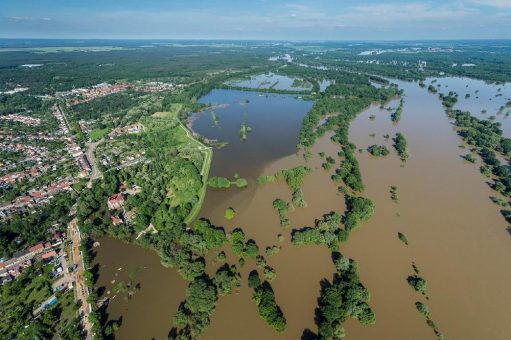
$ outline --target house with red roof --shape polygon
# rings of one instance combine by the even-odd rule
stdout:
[[[58,256],[57,255],[57,254],[55,250],[51,250],[50,252],[45,253],[42,255],[42,259],[45,260],[51,259]]]
[[[117,216],[111,216],[113,226],[117,226],[123,223],[122,219]]]
[[[38,254],[42,252],[45,248],[44,244],[42,243],[40,243],[36,245],[28,248],[29,252],[33,254]]]
[[[124,205],[125,199],[123,194],[121,193],[115,195],[110,197],[107,202],[108,206],[110,210],[119,209]]]

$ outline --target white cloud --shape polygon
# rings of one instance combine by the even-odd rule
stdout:
[[[194,38],[258,38],[279,39],[283,38],[304,39],[325,38],[336,39],[367,39],[378,38],[393,39],[473,37],[482,38],[511,37],[506,31],[511,21],[511,12],[506,10],[487,10],[476,3],[489,3],[505,6],[511,5],[511,0],[452,0],[442,3],[413,0],[394,2],[383,0],[376,4],[361,3],[354,1],[328,0],[308,0],[295,3],[281,3],[271,0],[262,10],[254,11],[236,9],[198,10],[187,9],[158,11],[152,10],[130,10],[104,11],[76,10],[71,14],[65,11],[54,13],[45,13],[46,17],[11,17],[4,21],[3,27],[20,33],[24,28],[34,30],[37,25],[51,28],[58,32],[66,32],[70,35],[77,35],[86,32],[90,36],[117,37],[171,37]],[[502,28],[499,34],[495,34],[498,27]],[[0,31],[2,31],[2,21],[0,17]]]
[[[51,21],[52,19],[48,17],[44,17],[42,18],[38,17],[22,16],[12,16],[7,18],[9,19],[7,20],[18,22],[28,22],[47,21]]]

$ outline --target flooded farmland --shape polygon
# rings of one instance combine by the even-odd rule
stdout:
[[[507,339],[511,331],[507,310],[511,302],[511,273],[504,269],[511,258],[511,239],[505,230],[507,224],[489,197],[494,195],[476,166],[460,158],[467,151],[459,148],[461,141],[446,116],[438,97],[415,83],[397,82],[405,91],[403,117],[397,126],[391,122],[389,111],[373,106],[359,115],[350,127],[350,140],[359,148],[364,149],[373,144],[385,145],[392,151],[386,158],[375,158],[365,151],[357,155],[366,188],[363,194],[375,203],[377,213],[341,246],[341,253],[358,261],[362,283],[372,292],[370,304],[376,314],[377,323],[372,326],[363,326],[353,319],[346,324],[347,339],[433,339],[435,335],[415,308],[415,301],[426,302],[439,329],[449,339]],[[325,213],[344,211],[344,200],[329,176],[334,172],[323,170],[318,152],[331,156],[338,162],[339,146],[330,141],[330,135],[321,138],[312,150],[313,157],[309,164],[314,169],[304,182],[303,191],[308,207],[289,213],[290,228],[282,229],[272,203],[275,198],[290,199],[291,193],[285,182],[257,186],[257,176],[274,174],[279,170],[305,164],[303,157],[295,152],[300,123],[313,103],[290,96],[223,90],[215,90],[201,101],[228,106],[214,110],[219,124],[213,121],[210,111],[202,112],[192,129],[208,138],[228,143],[226,147],[215,151],[210,175],[231,178],[237,173],[249,181],[246,189],[209,189],[200,215],[229,231],[241,226],[248,238],[255,239],[260,249],[281,244],[282,250],[267,261],[278,273],[272,284],[276,298],[288,321],[287,331],[278,336],[259,316],[246,281],[249,272],[256,267],[251,260],[241,269],[242,285],[238,293],[220,299],[209,326],[203,335],[203,339],[298,339],[307,327],[315,332],[314,314],[322,278],[331,279],[334,270],[328,249],[319,246],[293,247],[290,242],[291,229],[311,225]],[[111,319],[123,318],[117,337],[121,339],[165,338],[172,326],[172,316],[183,299],[187,283],[174,270],[161,267],[156,253],[106,238],[100,241],[95,260],[99,267],[98,285],[112,296],[113,280],[125,279],[135,270],[134,281],[140,284],[140,289],[131,299],[113,298],[106,311]],[[412,273],[413,260],[428,283],[428,302],[410,287],[405,280]],[[403,164],[392,148],[392,138],[396,132],[403,132],[408,140],[411,157]],[[473,90],[480,85],[469,79],[442,80],[437,82],[450,85],[443,92],[467,85]],[[465,93],[459,89],[460,108],[476,112],[483,110],[477,100],[461,100]],[[212,275],[221,264],[215,260],[216,254],[211,253],[207,259],[207,271]],[[239,128],[245,121],[252,129],[245,142],[239,138]],[[227,207],[233,207],[238,214],[228,223],[222,215]],[[399,203],[390,200],[390,185],[398,186]],[[409,246],[402,245],[397,236],[398,231],[407,235]],[[503,104],[496,103],[488,106],[488,115]],[[227,263],[237,263],[236,259],[228,252]],[[393,101],[386,106],[397,107],[399,101]],[[279,243],[278,234],[284,235],[284,242]]]

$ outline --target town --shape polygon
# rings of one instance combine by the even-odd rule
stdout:
[[[114,157],[105,150],[95,156],[96,148],[102,144],[90,140],[96,121],[77,121],[74,126],[68,115],[73,106],[85,103],[129,90],[154,93],[179,89],[183,86],[160,82],[143,83],[132,83],[100,84],[90,87],[42,97],[46,101],[58,100],[51,105],[50,116],[36,112],[16,113],[0,116],[0,121],[6,122],[0,130],[0,151],[7,155],[0,162],[0,221],[8,222],[14,219],[32,215],[47,206],[59,197],[77,195],[82,185],[92,186],[93,181],[101,177],[101,171],[96,164],[96,156],[104,170],[132,166],[144,160],[144,152],[120,154],[121,158],[116,165],[110,158]],[[11,257],[0,258],[0,286],[17,281],[33,268],[47,268],[51,282],[52,293],[44,297],[44,301],[34,307],[32,314],[36,319],[46,310],[59,303],[71,291],[78,307],[82,332],[87,339],[92,339],[93,331],[89,316],[96,308],[89,303],[90,289],[82,249],[83,245],[77,221],[76,204],[71,208],[66,230],[59,221],[46,226],[46,234],[53,234],[52,238],[26,247],[13,253]],[[143,189],[135,185],[122,184],[104,203],[110,211],[112,227],[131,226],[137,214],[135,209],[125,210],[127,196],[137,195]],[[105,137],[111,141],[127,136],[144,133],[145,128],[139,121],[114,128]],[[53,130],[43,129],[43,117],[45,122],[53,118],[55,123]],[[85,134],[86,140],[78,139],[77,132]],[[157,231],[150,226],[139,235],[147,231]]]

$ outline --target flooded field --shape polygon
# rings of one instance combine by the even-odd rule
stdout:
[[[264,74],[253,76],[249,79],[235,81],[228,83],[233,86],[250,88],[259,89],[268,89],[270,88],[278,90],[283,90],[304,91],[312,89],[312,84],[305,82],[301,79],[295,78],[291,78],[286,76],[270,73],[268,74]]]
[[[353,339],[387,338],[392,339],[432,339],[435,335],[414,307],[414,301],[426,302],[430,309],[432,318],[448,339],[507,339],[511,333],[511,326],[505,321],[507,308],[511,303],[511,293],[506,287],[511,281],[511,273],[504,269],[511,256],[511,239],[505,229],[507,224],[499,213],[499,208],[490,201],[489,197],[495,194],[488,186],[477,165],[468,163],[459,156],[467,152],[457,147],[461,142],[451,126],[437,97],[411,83],[397,82],[405,91],[405,106],[401,121],[397,126],[393,125],[387,112],[379,112],[378,108],[372,108],[360,115],[352,125],[350,138],[360,149],[372,144],[385,144],[391,147],[391,141],[385,142],[382,135],[403,132],[408,140],[411,156],[403,166],[393,151],[386,159],[376,159],[367,153],[358,156],[366,188],[365,195],[372,199],[376,206],[376,214],[362,229],[356,232],[345,246],[344,251],[359,262],[362,280],[372,292],[372,305],[377,316],[377,324],[371,327],[362,327],[352,320],[346,330]],[[416,262],[428,284],[430,300],[426,301],[407,284],[406,277],[413,274],[411,262]],[[390,200],[390,185],[397,185],[399,197],[397,204]],[[411,244],[407,248],[397,238],[397,232],[403,232]],[[377,117],[373,122],[369,118],[371,113]],[[375,132],[375,138],[368,137]]]
[[[359,262],[361,281],[371,292],[371,305],[378,321],[372,326],[362,326],[352,319],[346,325],[347,339],[435,339],[433,333],[415,307],[416,300],[426,302],[439,329],[449,339],[509,339],[511,327],[507,320],[511,297],[511,272],[505,269],[511,257],[511,238],[506,231],[506,223],[489,197],[494,194],[476,166],[459,157],[467,152],[458,147],[461,143],[445,114],[437,95],[431,94],[416,83],[397,82],[405,91],[405,104],[401,122],[396,125],[390,121],[391,112],[374,106],[359,115],[350,128],[350,140],[363,150],[373,144],[385,145],[392,151],[386,158],[375,158],[365,151],[357,155],[366,187],[364,195],[375,202],[376,213],[363,227],[353,233],[349,241],[341,246],[341,252]],[[213,110],[218,119],[216,124],[210,111],[201,112],[192,128],[208,138],[229,143],[226,147],[214,152],[211,176],[233,177],[236,172],[249,181],[246,189],[209,189],[200,215],[229,231],[236,227],[242,227],[248,239],[255,239],[262,252],[266,246],[281,245],[283,250],[266,261],[278,274],[272,284],[276,298],[288,321],[287,331],[278,336],[259,316],[245,279],[256,264],[249,260],[241,270],[243,281],[238,293],[220,299],[209,326],[203,335],[203,339],[299,339],[306,328],[316,331],[314,312],[322,278],[331,279],[334,270],[328,249],[319,246],[293,247],[290,243],[290,229],[311,225],[325,213],[344,211],[344,198],[337,193],[337,185],[329,179],[333,171],[323,171],[318,151],[337,159],[339,148],[326,134],[313,148],[312,173],[306,177],[302,192],[309,207],[289,213],[290,228],[283,230],[271,202],[278,197],[289,201],[292,194],[284,182],[257,186],[256,177],[306,163],[295,148],[302,119],[313,104],[290,96],[264,95],[248,92],[216,90],[200,101],[228,106]],[[186,284],[175,271],[161,266],[157,255],[141,248],[104,238],[100,242],[95,260],[99,267],[98,287],[105,287],[105,295],[114,285],[111,280],[126,280],[130,272],[136,271],[133,281],[140,284],[140,290],[129,300],[114,298],[107,309],[110,319],[123,318],[117,339],[165,339],[172,325],[172,316],[183,299]],[[407,276],[413,274],[412,261],[417,264],[428,283],[428,302],[406,283]],[[403,164],[392,148],[392,138],[396,132],[403,132],[408,140],[411,158]],[[213,252],[207,257],[207,270],[211,276],[221,264]],[[245,141],[240,140],[239,131],[243,122],[252,128]],[[228,223],[223,216],[227,207],[233,207],[238,214]],[[398,186],[399,204],[390,200],[390,185]],[[460,107],[472,111],[481,109],[461,100],[464,94],[460,89]],[[408,248],[397,239],[397,232],[403,232],[409,240]],[[227,251],[229,264],[238,262]],[[279,243],[278,234],[284,235],[284,243]],[[387,105],[396,108],[397,100]]]
[[[511,137],[511,104],[506,105],[511,102],[511,83],[499,84],[492,84],[484,81],[467,78],[453,77],[446,77],[444,78],[428,78],[425,83],[428,87],[430,84],[438,88],[440,93],[447,94],[451,91],[458,93],[458,102],[454,108],[472,112],[472,115],[482,119],[488,119],[493,115],[495,120],[501,123],[505,137]]]

